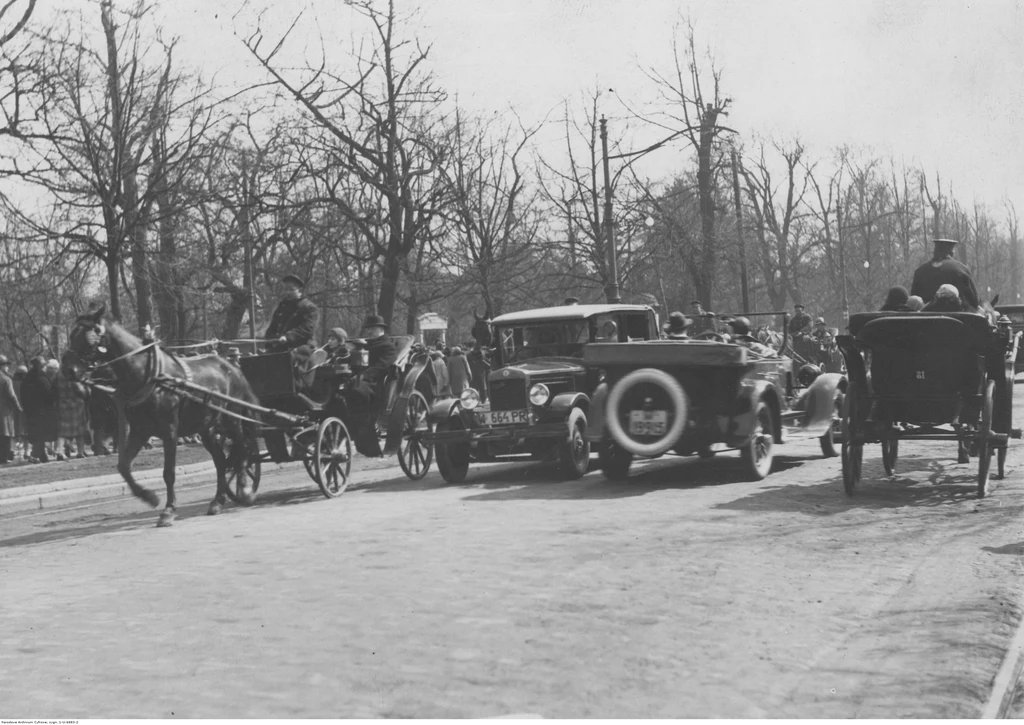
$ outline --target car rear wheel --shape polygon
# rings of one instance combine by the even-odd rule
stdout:
[[[745,445],[741,449],[741,458],[749,474],[753,480],[763,480],[770,472],[773,464],[774,444],[774,422],[771,409],[765,401],[759,401],[755,413],[755,420],[754,429]]]
[[[590,444],[584,437],[587,421],[585,416],[581,413],[573,425],[568,439],[559,446],[559,453],[560,469],[567,478],[573,480],[578,479],[585,475],[588,470],[591,450]]]

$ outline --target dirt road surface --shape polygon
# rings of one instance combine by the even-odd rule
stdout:
[[[774,474],[761,483],[746,482],[734,452],[707,461],[668,458],[635,467],[629,483],[611,483],[595,472],[576,482],[560,482],[554,469],[534,463],[475,466],[465,484],[447,487],[435,472],[420,482],[407,482],[396,468],[367,472],[340,500],[324,500],[299,468],[266,477],[257,506],[203,516],[212,488],[189,490],[175,527],[155,529],[156,512],[130,500],[0,519],[0,718],[488,717],[513,713],[555,717],[979,718],[1021,617],[1024,490],[1019,441],[1010,452],[1008,477],[983,501],[975,497],[975,465],[956,465],[955,446],[944,443],[901,444],[897,476],[885,478],[878,445],[866,449],[862,490],[851,500],[842,492],[839,459],[822,459],[815,442],[782,445]]]

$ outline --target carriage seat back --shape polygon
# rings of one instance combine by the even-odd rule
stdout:
[[[413,335],[392,335],[391,340],[397,350],[397,356],[395,366],[400,370],[404,369],[408,362],[415,339]]]
[[[239,366],[257,397],[261,399],[272,397],[293,395],[295,391],[292,357],[290,351],[285,351],[258,355],[246,356],[239,358]]]
[[[960,409],[961,396],[973,396],[979,394],[984,368],[984,335],[990,331],[986,320],[975,315],[958,316],[905,314],[871,318],[858,329],[857,341],[870,350],[871,386],[874,394],[889,400],[891,407],[888,417],[901,421],[938,423],[949,422]]]

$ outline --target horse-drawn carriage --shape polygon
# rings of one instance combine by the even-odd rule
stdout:
[[[998,477],[1003,477],[1008,438],[1021,436],[1012,426],[1013,366],[1019,340],[1005,318],[994,326],[988,317],[972,313],[874,312],[851,315],[848,334],[836,338],[846,362],[849,381],[844,404],[842,456],[844,489],[852,496],[860,481],[864,445],[880,442],[884,469],[889,476],[895,471],[900,439],[952,440],[958,443],[961,464],[976,454],[978,461],[977,490],[980,498],[987,494],[991,454],[997,453]]]
[[[310,476],[329,499],[341,495],[348,485],[353,448],[352,430],[359,436],[383,439],[382,454],[387,456],[397,454],[401,468],[410,479],[417,480],[425,476],[432,462],[433,450],[418,439],[427,429],[427,410],[432,397],[431,388],[421,376],[427,367],[428,357],[424,352],[414,353],[412,335],[391,336],[398,354],[366,411],[353,412],[346,394],[346,387],[353,375],[352,370],[333,367],[322,350],[316,351],[302,370],[296,372],[292,352],[274,352],[240,357],[239,366],[261,403],[274,412],[264,416],[261,433],[266,449],[250,459],[247,470],[255,490],[258,486],[260,466],[262,461],[281,462],[301,460]],[[356,372],[367,363],[356,360],[354,368]]]

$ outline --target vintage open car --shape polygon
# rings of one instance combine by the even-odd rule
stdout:
[[[784,354],[789,339],[785,335],[779,349],[750,347],[742,343],[712,339],[664,340],[613,345],[595,344],[586,348],[583,361],[604,376],[592,403],[587,439],[598,448],[600,464],[606,478],[626,480],[633,458],[654,458],[666,454],[712,456],[717,448],[738,449],[750,479],[761,480],[771,472],[775,445],[800,438],[819,438],[822,454],[835,457],[846,377],[838,373],[823,373],[814,366],[797,364]],[[759,314],[782,316],[785,331],[788,314],[781,312]]]
[[[1004,316],[1009,320],[1011,332],[1014,334],[1024,332],[1024,304],[1011,304],[1007,305],[998,305],[995,309],[1000,315]],[[1018,346],[1014,361],[1014,373],[1018,373],[1024,369],[1024,346]]]
[[[643,305],[611,304],[579,304],[521,311],[495,317],[491,325],[494,348],[488,377],[489,397],[484,403],[479,391],[470,388],[459,397],[435,400],[428,415],[434,431],[423,436],[421,441],[433,444],[438,469],[448,483],[464,481],[471,461],[492,461],[529,453],[533,459],[558,461],[566,478],[580,478],[588,469],[591,448],[585,437],[593,392],[599,383],[598,371],[584,361],[584,350],[594,343],[613,347],[631,342],[658,338],[657,320],[653,308]]]
[[[958,443],[958,463],[968,463],[972,454],[978,457],[977,494],[984,498],[989,487],[991,455],[997,455],[997,475],[1002,479],[1009,439],[1020,437],[1020,431],[1012,427],[1013,365],[1018,352],[1020,333],[1011,331],[1011,322],[1004,317],[996,326],[985,316],[971,313],[893,312],[867,312],[850,315],[849,334],[837,338],[850,374],[843,424],[843,482],[847,495],[853,495],[860,481],[864,444],[880,442],[884,472],[890,475],[895,471],[900,439],[950,440]]]

